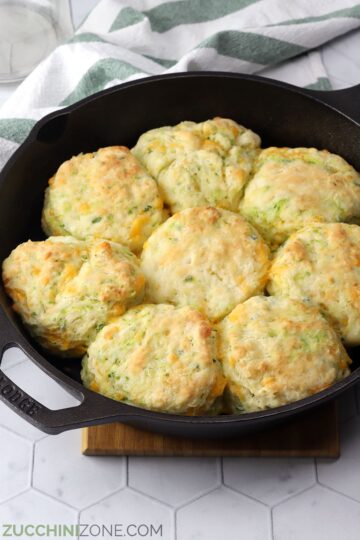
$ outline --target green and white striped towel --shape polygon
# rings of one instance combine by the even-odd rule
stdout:
[[[319,53],[313,50],[326,42],[360,26],[360,4],[350,0],[101,0],[83,23],[69,42],[57,48],[20,86],[0,110],[0,168],[25,137],[36,121],[47,113],[70,104],[97,91],[125,81],[156,74],[195,70],[219,70],[259,74],[305,86],[322,89],[331,89]]]

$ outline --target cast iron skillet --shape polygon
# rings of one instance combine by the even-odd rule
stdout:
[[[230,117],[259,133],[265,146],[314,146],[340,154],[360,171],[360,85],[351,89],[332,92],[312,91],[258,77],[218,72],[196,72],[158,76],[127,83],[98,93],[70,107],[49,115],[37,123],[26,140],[10,159],[0,175],[0,261],[4,259],[15,246],[29,238],[35,239],[44,238],[39,227],[44,191],[48,179],[63,161],[78,153],[92,151],[104,146],[122,144],[131,147],[141,133],[155,127],[187,120],[201,121],[215,116]],[[311,397],[282,407],[249,414],[212,417],[189,417],[151,412],[111,400],[86,389],[81,385],[79,376],[80,364],[79,360],[63,360],[52,357],[41,349],[30,337],[10,308],[10,303],[1,285],[0,296],[0,354],[12,346],[17,346],[48,375],[81,401],[79,406],[61,410],[50,410],[29,396],[17,386],[0,370],[0,398],[27,421],[47,433],[54,434],[67,430],[91,425],[120,421],[142,428],[182,436],[218,437],[235,435],[246,431],[265,427],[333,399],[360,379],[359,351],[355,348],[350,351],[353,361],[353,371],[346,379]]]

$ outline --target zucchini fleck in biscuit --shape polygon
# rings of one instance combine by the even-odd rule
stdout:
[[[239,305],[218,325],[218,352],[228,384],[225,397],[229,410],[236,413],[257,411],[280,406],[299,400],[322,390],[349,374],[350,360],[336,332],[316,308],[289,298],[260,296],[254,297]]]
[[[342,222],[357,221],[360,217],[360,174],[342,158],[325,150],[320,151],[314,148],[280,148],[270,147],[260,153],[255,169],[255,174],[246,187],[244,197],[240,204],[240,213],[254,225],[274,249],[286,240],[289,235],[311,222]]]
[[[98,331],[113,318],[123,313],[128,307],[140,302],[142,298],[145,280],[139,269],[137,258],[126,247],[104,240],[81,241],[70,237],[51,237],[45,241],[35,242],[29,241],[18,246],[3,263],[3,280],[6,291],[13,300],[15,311],[19,314],[33,336],[47,349],[56,354],[72,356],[82,356]]]
[[[215,334],[210,324],[202,314],[189,307],[176,308],[170,305],[143,305],[131,309],[112,323],[104,327],[90,346],[83,360],[82,379],[85,386],[115,400],[124,401],[142,408],[177,414],[195,415],[215,413],[225,385],[220,363],[216,358]]]
[[[293,234],[275,255],[271,270],[267,287],[270,294],[285,296],[307,301],[317,305],[335,327],[348,345],[360,345],[360,227],[356,225],[337,223],[333,224],[316,224],[310,225]]]
[[[226,210],[209,207],[188,208],[174,215],[155,231],[145,244],[141,257],[141,268],[147,281],[146,296],[149,301],[156,303],[171,303],[177,305],[190,305],[202,312],[211,320],[218,320],[226,315],[239,303],[254,295],[262,292],[268,278],[269,260],[269,250],[266,244],[254,227],[238,214]]]
[[[261,143],[259,135],[229,119],[215,118],[201,123],[186,121],[174,126],[166,126],[148,131],[141,136],[132,151],[158,182],[163,197],[173,213],[189,207],[206,206],[215,206],[236,211],[243,193],[243,188],[248,180]]]
[[[55,174],[49,181],[49,186],[46,191],[42,220],[43,229],[47,235],[71,235],[79,239],[96,238],[107,239],[128,246],[133,252],[140,252],[144,242],[161,223],[165,218],[162,199],[155,181],[125,146],[114,146],[100,149],[94,153],[80,154],[63,163]]]

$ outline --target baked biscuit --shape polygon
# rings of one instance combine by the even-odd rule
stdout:
[[[275,257],[272,265],[268,287],[270,294],[285,296],[307,301],[317,305],[339,332],[348,345],[360,345],[360,226],[338,223],[335,224],[314,224],[304,228],[291,236],[278,252]]]
[[[313,148],[268,148],[261,152],[255,168],[255,174],[246,187],[244,197],[240,204],[240,212],[258,229],[265,239],[275,248],[286,240],[290,234],[312,222],[333,222],[356,221],[360,216],[360,174],[342,158],[325,150],[320,151]]]
[[[237,306],[218,326],[218,352],[228,384],[226,395],[231,412],[252,412],[284,405],[304,398],[322,390],[349,374],[350,360],[335,331],[316,308],[288,298],[260,296],[252,298]]]
[[[7,292],[14,302],[14,308],[32,334],[44,347],[57,354],[73,356],[82,356],[99,329],[113,318],[123,313],[126,308],[141,301],[144,287],[144,278],[139,270],[137,258],[125,247],[105,240],[82,241],[69,237],[51,237],[45,241],[37,242],[29,241],[18,246],[3,263],[3,281]]]
[[[177,414],[200,415],[214,409],[214,402],[221,397],[225,384],[220,363],[216,358],[215,336],[210,324],[203,315],[189,307],[176,308],[169,305],[143,305],[132,309],[112,323],[103,328],[89,348],[83,362],[82,379],[84,384],[91,389],[116,400],[127,402],[142,408]]]
[[[214,118],[214,119],[199,123],[186,121],[174,126],[167,126],[151,130],[142,135],[133,149],[134,154],[157,180],[163,197],[173,213],[189,207],[204,206],[210,205],[236,211],[246,183],[248,179],[261,142],[259,136],[230,119]]]
[[[202,312],[211,320],[217,320],[225,316],[240,302],[255,294],[261,293],[267,280],[269,261],[269,249],[256,230],[239,215],[226,210],[209,207],[200,207],[187,209],[174,215],[155,231],[145,244],[141,258],[141,267],[147,282],[147,299],[154,303],[171,303],[177,305],[190,305]]]
[[[147,173],[129,150],[121,146],[114,146],[100,149],[96,152],[78,155],[63,163],[55,174],[49,181],[49,186],[46,191],[42,220],[43,229],[47,235],[71,235],[80,239],[92,237],[106,239],[126,245],[135,252],[139,252],[145,240],[164,219],[163,204],[155,180]]]

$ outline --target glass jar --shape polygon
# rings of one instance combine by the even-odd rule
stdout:
[[[70,38],[73,33],[73,27],[69,0],[0,0],[0,83],[7,83],[21,80],[59,44]]]

